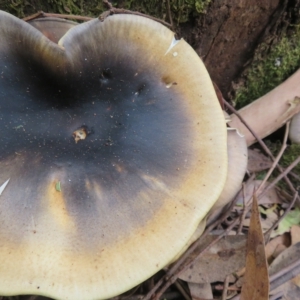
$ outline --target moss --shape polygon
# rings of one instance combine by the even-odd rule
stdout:
[[[288,145],[280,161],[279,162],[280,165],[284,168],[288,167],[291,163],[297,159],[300,154],[300,144],[291,144],[293,145]],[[282,144],[280,141],[272,142],[268,140],[265,140],[265,142],[268,147],[272,153],[275,158],[278,154],[282,146]],[[300,164],[298,164],[292,171],[298,175],[300,176]],[[300,184],[292,177],[290,177],[291,181],[293,182],[296,187]],[[278,185],[288,190],[288,189],[283,181]],[[276,176],[279,174],[275,173]],[[271,177],[274,179],[276,177]]]
[[[293,161],[297,159],[300,153],[300,144],[291,144],[293,145],[288,145],[288,146],[285,151],[283,156],[280,161],[280,165],[285,168],[289,166]],[[275,143],[270,143],[269,141],[268,145],[274,156],[276,156],[280,150],[282,146],[282,144],[278,141]],[[300,173],[300,165],[297,165],[294,169],[299,175]]]
[[[282,164],[284,167],[288,167],[293,161],[297,159],[300,153],[300,144],[291,144],[293,145],[289,145],[284,154],[282,158]],[[300,174],[300,164],[298,164],[293,170],[295,173]]]
[[[80,14],[81,12],[80,5],[79,1],[73,0],[47,0],[51,7],[54,11],[62,14],[66,13],[75,14]]]
[[[20,18],[27,16],[41,10],[47,12],[66,14],[66,13],[73,14],[78,14],[90,16],[97,16],[108,8],[99,0],[92,0],[88,1],[80,0],[49,0],[45,1],[39,0],[0,0],[0,9],[4,10],[13,14]],[[171,11],[173,20],[176,24],[187,22],[191,16],[196,16],[204,12],[211,0],[170,0]],[[157,17],[161,19],[167,19],[167,4],[166,0],[124,0],[122,1],[110,1],[114,6],[137,11]]]
[[[173,21],[177,24],[187,22],[191,16],[195,16],[205,12],[206,9],[211,0],[170,0],[170,5]],[[129,9],[140,11],[148,14],[162,19],[166,19],[167,11],[167,6],[166,1],[156,0],[127,0],[124,8]]]
[[[270,47],[266,44],[263,44],[257,49],[254,60],[249,71],[247,73],[247,83],[237,91],[235,101],[237,107],[239,108],[244,106],[268,92],[274,88],[290,76],[299,68],[300,62],[300,32],[299,28],[295,28],[296,30],[292,36],[283,36],[278,44],[271,48],[271,50],[266,51],[266,49]]]
[[[269,51],[264,51],[268,46],[264,44],[256,51],[256,55],[253,63],[247,75],[247,81],[245,85],[237,91],[237,95],[235,101],[238,108],[242,107],[270,91],[281,83],[291,75],[299,68],[300,62],[300,28],[295,27],[294,33],[290,36],[284,35],[280,41]],[[288,166],[300,155],[300,145],[293,144],[288,146],[281,159],[280,164],[284,167]],[[272,143],[267,140],[266,142],[275,157],[282,146],[281,142]],[[293,169],[296,174],[300,175],[300,164]],[[285,183],[279,184],[285,189]],[[264,52],[264,56],[260,54]]]
[[[73,14],[78,15],[96,16],[105,10],[102,1],[93,0],[89,1],[77,0],[48,0],[44,1],[40,0],[30,0],[26,1],[22,0],[0,0],[0,9],[8,12],[20,18],[33,14],[39,11],[42,11],[50,13]]]

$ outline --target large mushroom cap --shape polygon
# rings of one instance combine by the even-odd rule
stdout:
[[[102,22],[97,19],[74,27],[56,44],[30,25],[2,11],[0,17],[0,185],[10,179],[0,198],[0,295],[39,294],[61,299],[92,299],[107,298],[125,291],[143,281],[170,262],[190,238],[199,223],[219,196],[225,182],[227,163],[225,122],[208,75],[199,57],[184,40],[176,41],[171,31],[160,24],[146,18],[128,15],[115,15]]]

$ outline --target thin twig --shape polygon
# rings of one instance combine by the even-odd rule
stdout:
[[[298,156],[297,159],[292,162],[278,177],[274,180],[261,192],[260,196],[264,194],[269,190],[272,188],[283,178],[295,167],[297,166],[297,165],[300,161],[300,156]],[[294,187],[294,193],[298,192],[297,191]],[[297,195],[297,199],[299,199],[299,195]]]
[[[281,274],[276,280],[272,280],[270,283],[270,291],[272,291],[276,289],[276,288],[289,281],[300,274],[300,263],[299,259],[298,259],[285,268],[279,271]]]
[[[181,299],[181,294],[179,292],[175,291],[176,292],[169,292],[164,294],[164,299],[172,300],[173,299]],[[114,298],[111,300],[142,300],[144,296],[145,295],[139,294],[137,295],[132,296],[129,298],[125,299],[121,296],[118,298]]]
[[[168,16],[172,30],[174,31],[174,26],[172,17],[171,10],[170,0],[168,0],[166,1]]]
[[[283,141],[282,146],[271,167],[268,171],[265,177],[259,186],[256,192],[257,194],[258,195],[265,184],[270,177],[274,170],[278,164],[279,161],[284,153],[285,150],[287,146],[287,141],[289,130],[290,121],[288,121],[286,125],[285,133]]]
[[[113,5],[107,0],[103,0],[103,3],[107,5],[108,9],[113,9]]]
[[[187,300],[191,300],[191,298],[187,293],[178,280],[175,283],[175,285],[178,290],[181,294],[184,299]]]
[[[113,7],[111,3],[109,1],[105,0],[103,0],[104,3],[108,5],[109,10],[105,12],[104,12],[98,17],[101,22],[102,20],[102,22],[108,17],[114,14],[128,14],[140,16],[145,17],[149,19],[153,20],[162,24],[167,27],[172,28],[172,26],[170,23],[166,22],[165,21],[155,17],[135,11],[128,10],[121,8],[117,8]]]
[[[299,176],[295,173],[293,172],[288,173],[297,180],[300,181],[300,176]]]
[[[222,296],[221,300],[225,300],[227,299],[227,295],[229,283],[230,276],[228,276],[230,275],[226,276],[224,283],[222,294]]]
[[[36,13],[26,17],[21,20],[27,21],[30,21],[37,18],[42,17],[44,13],[43,11],[40,11]]]
[[[280,291],[275,294],[270,296],[269,300],[272,300],[281,299],[284,294],[283,291]]]
[[[42,11],[41,11],[37,13],[27,17],[23,18],[23,20],[28,22],[29,21],[33,20],[37,18],[46,17],[53,17],[65,19],[72,19],[80,21],[88,21],[94,19],[94,18],[83,16],[74,15],[64,14],[46,13]]]
[[[300,266],[300,260],[298,259],[293,262],[293,263],[289,265],[284,268],[280,269],[279,271],[274,274],[270,276],[270,283],[281,277],[285,274],[288,273],[295,268]]]
[[[173,29],[173,25],[158,18],[135,11],[125,10],[127,9],[117,8],[113,7],[111,3],[107,0],[103,0],[104,3],[108,5],[109,9],[109,10],[102,13],[98,18],[102,21],[103,21],[109,16],[115,14],[129,14],[136,15],[148,18],[160,23],[165,26]],[[27,17],[23,18],[23,20],[28,22],[37,18],[46,17],[53,17],[65,19],[71,19],[81,21],[89,21],[95,18],[90,17],[74,15],[64,14],[46,13],[42,11],[41,11],[37,13]]]
[[[242,214],[240,218],[240,223],[236,234],[238,235],[242,233],[241,232],[243,227],[243,225],[247,212],[246,207],[247,207],[245,191],[245,184],[244,182],[242,186],[243,196],[243,209]]]

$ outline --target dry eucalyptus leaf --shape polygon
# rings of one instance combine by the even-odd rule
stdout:
[[[279,286],[270,293],[271,296],[276,294],[279,292],[283,294],[282,296],[283,297],[278,299],[286,300],[299,300],[300,298],[300,287],[296,285],[291,281],[288,281],[283,284]]]
[[[260,219],[260,215],[256,196],[254,195],[253,199],[252,208],[251,218],[247,242],[247,247],[246,268],[242,290],[240,300],[269,300],[269,283],[268,268],[265,251],[264,242],[264,238],[261,226]]]
[[[282,201],[280,197],[279,197],[275,188],[272,188],[264,194],[262,198],[259,199],[259,204],[267,204],[282,203]],[[255,180],[253,181],[248,183],[245,188],[245,198],[247,202],[253,195],[253,191],[257,190],[260,185],[262,181],[260,180]],[[238,197],[237,203],[239,204],[243,204],[244,192],[239,192]],[[265,187],[266,187],[270,184],[266,183]]]
[[[186,281],[196,283],[210,283],[218,281],[224,281],[226,276],[235,272],[242,268],[245,264],[246,244],[246,237],[243,235],[237,235],[233,236],[226,236],[201,255],[199,259],[194,262],[189,269],[182,273],[179,278]],[[214,236],[207,236],[201,246],[202,249],[217,237]],[[234,282],[235,278],[232,274],[229,282]]]
[[[274,251],[273,256],[275,258],[281,254],[281,253],[287,249],[287,248],[286,246],[282,244],[278,244]]]
[[[274,253],[278,250],[278,245],[283,245],[286,247],[290,246],[290,238],[288,233],[284,233],[286,234],[280,235],[272,239],[265,247],[266,257],[268,262],[271,263],[274,259],[276,257]]]
[[[259,172],[263,170],[269,169],[272,165],[272,161],[258,150],[256,149],[248,149],[248,166],[247,168],[249,172]]]
[[[193,300],[206,299],[212,299],[213,297],[212,289],[210,284],[209,283],[205,283],[201,284],[188,282],[188,286],[190,291],[191,296]]]
[[[280,254],[273,262],[270,266],[269,270],[270,276],[271,276],[299,260],[300,254],[300,242],[297,243],[293,245],[292,245]],[[279,287],[279,291],[282,286],[282,284],[288,281],[293,283],[293,285],[297,284],[297,287],[299,283],[296,278],[296,282],[293,282],[291,277],[296,277],[298,273],[299,275],[300,270],[299,266],[298,268],[295,268],[295,270],[291,270],[275,279],[271,282],[271,289],[274,293],[277,287]],[[286,293],[288,293],[288,289],[287,291],[282,290]]]

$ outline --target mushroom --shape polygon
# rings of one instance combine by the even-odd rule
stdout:
[[[43,35],[47,37],[47,38],[55,43],[58,43],[61,37],[66,34],[67,31],[77,25],[77,23],[72,21],[59,18],[49,17],[45,18],[42,18],[34,19],[28,22],[31,25],[43,33]]]
[[[246,140],[244,136],[239,133],[237,129],[229,129],[227,133],[228,162],[228,171],[225,185],[220,196],[217,201],[209,211],[207,224],[210,225],[222,212],[233,199],[241,188],[247,170],[248,160],[248,150]]]
[[[227,140],[228,162],[228,170],[227,175],[226,182],[222,191],[217,201],[212,207],[205,218],[199,223],[196,230],[179,254],[175,258],[174,260],[178,259],[186,250],[186,249],[202,235],[206,227],[212,225],[212,223],[229,207],[227,207],[241,189],[243,180],[247,170],[248,158],[248,150],[246,140],[244,136],[239,133],[236,129],[229,128],[227,132]],[[227,114],[224,111],[224,113],[227,118]]]
[[[156,22],[144,17],[128,15],[113,15],[102,21],[97,19],[72,27],[56,44],[30,25],[4,12],[0,12],[0,126],[2,130],[0,140],[0,184],[2,188],[0,199],[0,295],[38,294],[60,299],[102,299],[118,295],[145,280],[169,263],[181,250],[220,195],[225,182],[227,170],[226,129],[224,118],[207,71],[198,56],[184,40],[175,40],[173,32]],[[79,131],[85,133],[77,141],[73,134]]]

